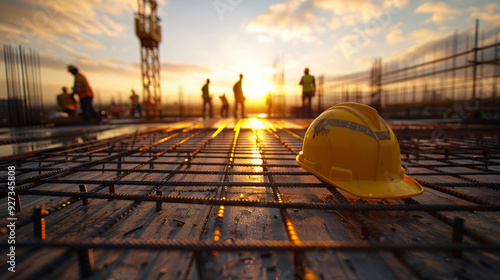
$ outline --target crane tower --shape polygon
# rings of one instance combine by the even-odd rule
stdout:
[[[148,118],[157,116],[161,116],[161,112],[162,108],[161,103],[160,75],[159,54],[158,46],[161,41],[161,28],[159,24],[159,18],[157,14],[157,5],[156,0],[138,0],[138,11],[135,17],[135,24],[136,34],[140,41],[141,45],[141,70],[143,89],[142,95],[143,97],[143,107]]]

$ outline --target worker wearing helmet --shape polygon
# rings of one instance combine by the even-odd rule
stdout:
[[[91,118],[94,118],[101,122],[101,118],[99,115],[94,109],[92,105],[93,96],[94,96],[90,86],[86,78],[83,74],[79,73],[78,69],[73,65],[68,65],[67,67],[69,72],[75,77],[72,95],[78,94],[81,108],[83,117],[85,123],[89,123]]]
[[[315,81],[314,76],[310,75],[309,74],[309,68],[305,68],[304,72],[304,76],[302,77],[300,83],[298,84],[302,85],[302,117],[312,117],[312,109],[311,100],[315,93]]]
[[[221,117],[226,117],[228,116],[228,112],[229,104],[225,93],[218,97],[220,98],[222,103],[221,112]]]
[[[130,99],[131,101],[131,106],[130,115],[131,117],[135,117],[137,115],[134,113],[138,112],[139,113],[139,117],[142,118],[142,109],[141,105],[139,101],[139,96],[132,88],[131,93]]]
[[[75,115],[76,107],[76,102],[72,96],[68,92],[68,88],[64,86],[61,88],[63,92],[61,94],[57,95],[57,101],[58,105],[62,111],[66,113],[70,116],[74,116]]]
[[[265,101],[268,107],[268,118],[271,118],[271,115],[273,103],[272,96],[271,92],[267,92],[265,96]]]
[[[205,113],[206,105],[210,106],[209,107],[209,113],[211,119],[213,117],[212,108],[212,101],[211,103],[212,97],[210,96],[209,89],[209,85],[210,81],[208,78],[205,85],[201,88],[203,101],[202,115],[204,119],[205,117]]]
[[[392,130],[373,108],[363,104],[355,103],[340,103],[326,110],[311,123],[304,137],[303,149],[297,157],[298,164],[324,182],[344,190],[357,196],[369,198],[397,199],[411,197],[423,193],[423,188],[414,180],[404,174],[405,170],[401,166],[401,159],[399,143]]]
[[[242,88],[242,82],[243,74],[239,74],[239,81],[235,83],[233,87],[233,91],[235,99],[235,104],[234,115],[236,119],[237,117],[237,113],[238,105],[242,106],[241,107],[241,115],[243,119],[245,117],[244,110],[244,103],[246,99],[243,93]]]

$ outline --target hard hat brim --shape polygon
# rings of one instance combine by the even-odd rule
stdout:
[[[422,194],[424,190],[418,182],[406,175],[405,174],[403,179],[390,181],[365,181],[361,180],[343,181],[333,180],[324,176],[312,168],[308,165],[304,163],[304,156],[301,152],[296,158],[298,164],[303,168],[317,177],[322,181],[348,192],[354,195],[365,198],[392,199],[404,199]]]

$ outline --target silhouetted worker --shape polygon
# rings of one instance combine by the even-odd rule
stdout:
[[[229,106],[228,101],[226,97],[225,93],[218,97],[220,98],[222,103],[221,112],[221,117],[227,117],[228,115],[228,108]]]
[[[268,106],[268,118],[272,117],[271,116],[272,106],[272,96],[270,92],[268,92],[265,97],[267,106]]]
[[[95,111],[92,105],[93,96],[94,96],[90,86],[87,80],[83,74],[79,73],[78,69],[73,65],[68,65],[67,68],[70,73],[75,76],[72,95],[78,94],[81,108],[84,122],[89,123],[91,118],[95,118],[96,120],[101,121],[102,119],[100,115]]]
[[[300,85],[302,85],[302,117],[311,117],[312,115],[312,109],[311,100],[312,98],[315,94],[315,83],[314,76],[310,75],[309,74],[309,69],[305,68],[304,72],[304,76],[302,78],[300,82]],[[307,106],[306,104],[307,101]]]
[[[212,110],[212,106],[211,99],[209,91],[209,86],[210,80],[208,79],[207,78],[206,83],[202,88],[201,90],[202,92],[203,104],[202,115],[204,119],[205,117],[205,110],[207,103],[209,106],[209,114],[211,119],[213,117]]]
[[[240,78],[238,82],[237,81],[233,87],[233,89],[235,100],[235,108],[234,115],[236,119],[237,117],[238,104],[240,104],[241,108],[241,117],[243,118],[245,117],[244,110],[244,103],[246,99],[242,91],[242,80],[243,76],[241,73],[239,76]]]
[[[112,117],[117,119],[121,117],[123,113],[122,108],[120,104],[116,104],[113,100],[110,106],[109,105],[109,110]]]
[[[76,104],[77,104],[73,97],[67,92],[68,88],[64,86],[61,88],[63,92],[61,94],[57,95],[57,101],[58,105],[61,109],[63,111],[69,115],[70,116],[74,116],[75,114],[76,108]]]
[[[131,103],[131,110],[130,115],[133,117],[135,117],[135,113],[138,112],[140,117],[142,118],[142,109],[141,105],[139,101],[139,97],[133,89],[131,91],[132,93],[130,97]]]

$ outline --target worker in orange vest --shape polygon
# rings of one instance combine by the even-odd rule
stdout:
[[[113,101],[112,100],[110,107],[109,105],[109,110],[112,117],[117,119],[121,117],[123,112],[122,113],[122,108],[120,104],[117,104]]]
[[[73,98],[67,91],[68,91],[67,87],[64,86],[61,88],[63,92],[61,94],[57,95],[57,102],[62,111],[66,112],[69,116],[73,116],[75,115],[76,107],[76,102]]]
[[[78,94],[81,108],[84,122],[89,123],[91,118],[94,118],[101,122],[101,117],[94,109],[92,105],[93,93],[88,82],[86,78],[83,74],[79,73],[78,69],[73,65],[68,65],[67,68],[70,73],[75,76],[72,95]]]

